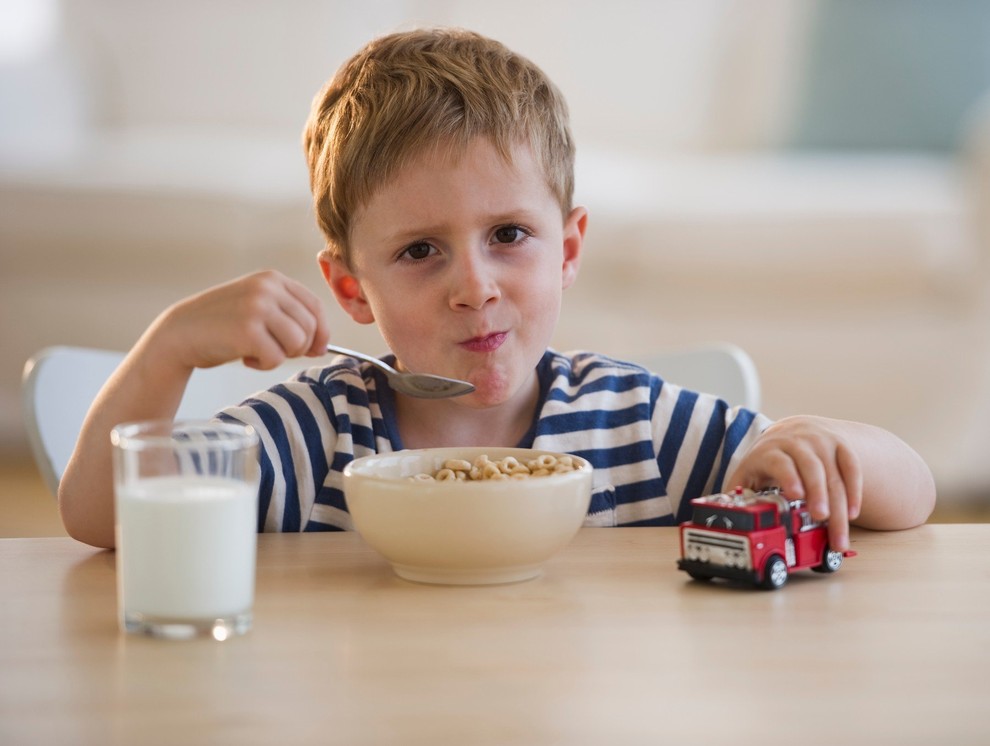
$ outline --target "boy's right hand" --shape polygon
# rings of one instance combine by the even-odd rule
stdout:
[[[266,271],[249,275],[180,301],[161,314],[134,346],[100,392],[89,410],[72,457],[59,484],[59,504],[64,526],[70,536],[95,546],[114,547],[114,517],[110,430],[120,422],[174,417],[193,369],[211,367],[239,359],[255,369],[272,369],[292,356],[324,354],[329,335],[320,300],[304,286],[276,272]]]
[[[251,274],[212,288],[177,303],[165,311],[155,323],[152,331],[158,359],[170,360],[187,369],[213,367],[241,358],[248,367],[265,370],[276,367],[287,359],[304,355],[317,356],[325,354],[329,333],[321,301],[308,288],[276,271],[267,270]]]

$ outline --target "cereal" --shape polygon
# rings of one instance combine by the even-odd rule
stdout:
[[[534,462],[538,468],[551,469],[557,464],[557,458],[548,454],[545,454],[538,457],[535,461],[530,463],[531,469]]]
[[[524,479],[574,471],[579,468],[572,456],[566,455],[558,457],[548,454],[544,454],[523,463],[511,455],[499,460],[492,460],[488,455],[484,454],[475,459],[473,463],[464,459],[448,459],[434,474],[420,473],[408,478],[414,481],[484,481],[514,479]]]

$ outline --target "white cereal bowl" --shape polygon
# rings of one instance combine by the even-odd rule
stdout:
[[[588,461],[572,455],[576,471],[516,480],[455,482],[415,481],[409,478],[420,473],[436,473],[449,458],[473,461],[484,454],[494,461],[513,456],[522,463],[542,455],[563,456],[552,452],[517,448],[459,447],[400,451],[355,459],[343,469],[344,496],[356,530],[367,543],[383,555],[401,578],[419,582],[454,585],[492,584],[524,581],[542,574],[542,564],[570,541],[583,523],[591,500],[592,468]]]

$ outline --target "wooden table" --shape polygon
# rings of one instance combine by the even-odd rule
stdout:
[[[902,533],[853,532],[853,547],[860,553],[832,577],[800,572],[779,592],[693,582],[675,568],[677,537],[675,529],[584,529],[535,581],[493,587],[439,587],[404,582],[355,534],[261,535],[254,630],[240,639],[175,642],[124,636],[116,627],[114,555],[65,539],[0,539],[0,744],[84,744],[549,744],[990,744],[990,525],[929,525]]]

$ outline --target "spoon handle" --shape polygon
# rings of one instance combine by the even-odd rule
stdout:
[[[389,373],[396,373],[396,370],[378,358],[359,352],[346,348],[334,345],[328,344],[327,351],[331,353],[336,353],[352,357],[372,364]]]

